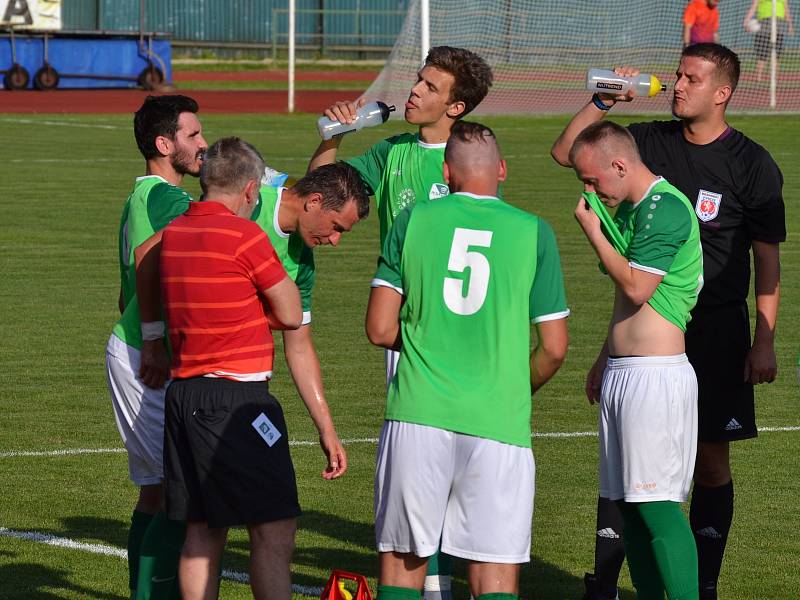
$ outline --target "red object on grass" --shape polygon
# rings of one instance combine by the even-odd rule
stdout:
[[[321,600],[345,600],[344,596],[341,594],[339,584],[340,580],[349,580],[357,582],[358,586],[352,600],[372,600],[372,595],[365,576],[341,570],[333,570],[329,579],[321,595]]]

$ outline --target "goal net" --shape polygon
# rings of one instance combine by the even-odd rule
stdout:
[[[620,65],[637,66],[642,72],[654,74],[667,86],[667,92],[615,106],[614,113],[669,113],[672,85],[682,46],[684,1],[674,0],[602,0],[430,0],[430,46],[449,45],[467,48],[483,56],[494,69],[495,82],[488,96],[474,114],[524,114],[575,113],[590,97],[584,88],[586,71],[590,67],[609,68]],[[750,2],[731,3],[720,2],[720,41],[738,54],[742,63],[742,77],[729,107],[730,112],[800,112],[800,53],[797,36],[789,37],[778,20],[778,32],[783,34],[783,53],[778,62],[777,76],[771,91],[771,65],[768,57],[759,80],[755,48],[756,34],[747,32],[742,24]],[[421,64],[420,0],[410,0],[406,19],[385,67],[363,96],[368,99],[379,99],[402,107]],[[769,106],[774,96],[775,108]]]

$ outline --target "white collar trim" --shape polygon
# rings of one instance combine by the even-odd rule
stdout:
[[[633,208],[636,208],[643,200],[649,196],[651,191],[656,185],[665,179],[661,176],[657,176],[657,178],[653,181],[644,194],[635,204],[634,202]]]
[[[460,195],[467,196],[474,199],[487,200],[499,200],[498,196],[484,195],[479,195],[467,192],[460,191],[458,192],[450,192],[455,195]]]
[[[156,178],[166,183],[170,183],[167,180],[162,177],[158,175],[144,175],[146,176],[141,176],[136,178],[136,182],[142,181],[146,179],[152,178]]]
[[[421,140],[418,133],[416,135],[416,140],[418,145],[424,148],[429,149],[441,149],[446,147],[446,142],[440,143],[427,143]]]
[[[287,188],[281,187],[278,188],[277,198],[274,209],[273,221],[273,225],[274,229],[279,236],[283,238],[287,238],[290,237],[290,233],[287,233],[282,230],[279,224],[279,212],[283,191]]]

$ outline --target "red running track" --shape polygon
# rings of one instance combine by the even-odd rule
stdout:
[[[172,76],[174,82],[195,81],[287,81],[288,75],[286,71],[272,70],[274,71],[173,71]],[[350,82],[357,81],[372,82],[379,73],[370,71],[295,71],[295,77],[296,81],[345,81]]]

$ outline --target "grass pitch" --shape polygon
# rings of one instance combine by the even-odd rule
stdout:
[[[0,330],[4,334],[0,348],[0,482],[0,599],[94,598],[106,600],[127,599],[127,563],[112,551],[123,548],[136,491],[128,479],[124,452],[36,455],[32,453],[73,449],[120,449],[104,377],[104,347],[116,315],[118,280],[116,249],[120,211],[135,176],[142,174],[143,164],[134,144],[129,116],[0,116],[4,142],[0,147],[2,215],[0,222]],[[576,599],[582,594],[582,575],[592,567],[596,468],[596,409],[587,405],[582,392],[584,374],[596,356],[609,315],[612,285],[596,271],[596,260],[571,214],[581,188],[571,171],[556,166],[549,157],[549,147],[565,123],[565,118],[508,118],[484,119],[495,129],[509,164],[510,177],[504,191],[510,202],[547,218],[558,235],[570,307],[570,352],[563,370],[534,398],[533,427],[538,433],[585,432],[581,437],[536,437],[537,488],[531,564],[523,568],[521,594],[524,599]],[[333,567],[376,575],[371,506],[375,443],[381,423],[384,391],[382,353],[369,345],[363,333],[363,318],[377,251],[378,225],[374,214],[334,247],[317,251],[318,277],[314,307],[314,332],[323,366],[327,393],[341,437],[348,440],[350,471],[341,481],[326,482],[318,475],[324,465],[312,425],[279,357],[272,390],[283,403],[292,439],[310,443],[292,447],[303,509],[293,566],[294,584],[320,588]],[[800,513],[795,506],[800,492],[796,454],[800,431],[779,430],[733,446],[737,505],[720,590],[720,598],[785,600],[800,597]],[[799,425],[794,367],[800,338],[797,328],[800,294],[797,219],[791,194],[800,184],[800,121],[785,117],[733,117],[732,124],[769,149],[784,172],[789,239],[783,246],[783,296],[777,340],[779,381],[757,388],[759,425],[776,428]],[[271,166],[300,175],[317,143],[314,116],[202,116],[207,140],[236,134],[259,146]],[[371,143],[404,127],[395,123],[351,136],[343,144],[342,157],[360,152]],[[243,531],[233,531],[224,561],[226,568],[246,572],[247,542]],[[105,547],[106,554],[31,541],[34,532]],[[250,598],[248,586],[224,581],[223,598]],[[457,565],[456,599],[467,599],[462,566]],[[624,569],[621,598],[635,597]],[[197,181],[188,179],[186,188],[197,194]],[[8,529],[25,534],[25,538],[9,537]]]

